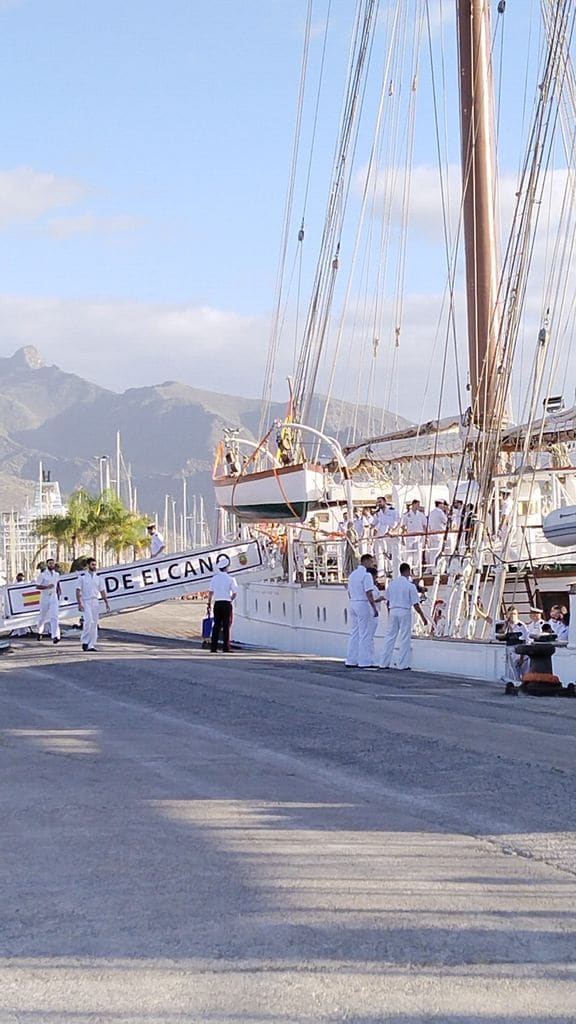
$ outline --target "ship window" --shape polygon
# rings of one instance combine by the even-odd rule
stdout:
[[[347,626],[348,620],[348,611],[345,607],[344,612],[344,622]]]
[[[286,616],[286,605],[284,601],[282,604],[282,609],[284,617]]]
[[[271,612],[271,603],[272,602],[268,601],[268,613],[270,616]]]
[[[299,618],[302,619],[302,605],[300,604],[299,603],[298,608]]]
[[[318,605],[316,609],[317,615],[317,620],[320,621],[320,608]]]
[[[257,612],[258,610],[258,601],[256,598],[254,602],[255,611]]]
[[[326,607],[324,607],[323,610],[323,621],[326,622],[327,618],[327,614]]]

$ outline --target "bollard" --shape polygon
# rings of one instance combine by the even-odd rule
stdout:
[[[514,687],[514,691],[536,696],[576,697],[576,688],[572,682],[565,689],[557,675],[553,673],[552,659],[555,649],[555,644],[551,640],[556,638],[554,633],[547,633],[535,639],[533,643],[520,643],[514,648],[517,654],[528,657],[530,661],[530,668],[522,677],[522,682],[518,688]],[[509,686],[514,684],[508,684],[505,693],[513,693]]]

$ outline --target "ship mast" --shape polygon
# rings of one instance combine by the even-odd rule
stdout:
[[[456,0],[458,31],[464,234],[465,242],[468,337],[472,416],[475,424],[481,428],[500,427],[493,420],[496,403],[498,355],[499,316],[497,301],[499,274],[496,217],[495,160],[492,76],[490,54],[490,19],[489,0]]]

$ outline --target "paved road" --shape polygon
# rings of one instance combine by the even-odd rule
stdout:
[[[54,646],[27,642],[0,660],[0,810],[1,814],[0,1023],[45,1024],[293,1024],[300,1022],[494,1024],[576,1020],[576,862],[574,798],[576,702],[506,698],[495,688],[415,674],[352,671],[327,660],[256,654],[213,655],[177,641],[137,642],[106,639],[97,655],[80,654],[77,640]]]

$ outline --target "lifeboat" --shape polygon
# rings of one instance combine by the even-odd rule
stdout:
[[[566,506],[555,510],[548,514],[545,518],[542,526],[545,538],[551,543],[560,547],[576,547],[576,506]]]
[[[319,507],[325,498],[324,471],[321,466],[305,463],[280,466],[261,471],[217,476],[213,478],[216,501],[219,507],[234,513],[240,520],[256,522],[280,522],[288,520],[304,521],[309,512]]]

